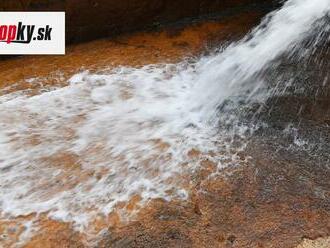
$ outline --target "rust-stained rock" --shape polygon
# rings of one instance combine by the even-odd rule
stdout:
[[[0,10],[13,11],[21,10],[38,11],[66,11],[67,35],[67,42],[77,42],[89,40],[96,38],[111,36],[120,33],[150,27],[156,27],[163,23],[173,22],[189,17],[197,18],[201,16],[217,13],[224,15],[234,8],[245,8],[249,7],[256,8],[255,4],[266,4],[271,7],[273,0],[267,0],[193,0],[120,0],[122,1],[114,0],[2,0],[0,3]]]
[[[72,231],[72,227],[70,225],[50,220],[45,220],[41,223],[41,227],[44,231],[33,237],[28,244],[23,247],[28,248],[53,248],[57,247],[70,248],[81,248],[85,247],[79,236],[79,233]]]
[[[17,90],[30,89],[32,94],[37,94],[41,87],[65,85],[68,77],[82,69],[97,70],[121,65],[138,67],[147,64],[164,62],[175,63],[186,57],[193,57],[205,52],[206,48],[211,49],[225,40],[240,36],[257,23],[263,14],[259,12],[251,12],[215,21],[210,21],[192,24],[188,26],[178,26],[167,28],[161,31],[149,32],[141,32],[131,35],[121,35],[115,39],[94,41],[69,47],[66,56],[26,56],[0,62],[0,89],[9,88],[3,92],[12,92]],[[0,244],[9,247],[18,242],[21,235],[25,229],[20,222],[25,221],[35,221],[36,227],[41,227],[26,245],[26,247],[85,247],[84,237],[75,231],[71,225],[49,219],[45,216],[36,217],[32,216],[23,216],[10,221],[0,220],[0,232],[5,236],[0,240]],[[47,158],[47,162],[65,171],[59,178],[59,184],[53,185],[45,183],[45,187],[50,187],[55,192],[69,189],[89,177],[89,170],[83,171],[79,163],[79,158],[69,153],[60,153]],[[121,222],[119,214],[115,212],[102,219],[98,219],[93,223],[98,230],[108,226],[119,228],[125,224]],[[205,162],[204,170],[200,172],[200,178],[205,177],[215,168],[212,163]],[[133,211],[140,197],[136,196],[127,204],[121,204],[129,211]],[[159,140],[154,140],[160,152],[167,149],[169,145]],[[190,207],[200,216],[198,203]],[[30,78],[40,78],[40,84],[30,83]],[[194,158],[199,155],[199,151],[193,149],[190,154]],[[28,141],[34,144],[39,144],[38,136]],[[108,233],[100,243],[105,244],[108,239]],[[78,175],[74,180],[67,180],[71,175]],[[178,235],[174,232],[168,232],[170,237]],[[68,136],[72,134],[69,128],[65,131]],[[95,176],[102,178],[102,172]],[[130,97],[124,93],[123,97]],[[16,231],[12,232],[12,225]]]
[[[188,203],[154,201],[145,209],[141,211],[136,221],[121,228],[109,230],[109,237],[103,240],[100,247],[229,247],[249,248],[254,247],[274,247],[289,248],[297,246],[306,238],[311,240],[328,235],[330,226],[329,197],[321,198],[315,195],[315,189],[320,188],[329,189],[325,182],[327,175],[321,176],[326,170],[317,172],[320,176],[313,176],[305,180],[313,180],[313,184],[300,182],[303,172],[298,169],[299,165],[292,162],[276,161],[267,158],[268,150],[266,149],[255,156],[257,160],[254,166],[244,166],[236,170],[228,169],[222,172],[229,175],[205,181],[194,189],[194,195]],[[317,247],[303,243],[300,247]],[[261,146],[254,148],[260,150]],[[323,244],[328,244],[326,239]]]
[[[146,207],[141,209],[133,222],[122,223],[116,212],[95,221],[95,226],[99,229],[110,226],[100,238],[99,247],[166,247],[275,248],[328,248],[330,229],[330,197],[329,172],[327,161],[318,160],[307,152],[291,151],[282,147],[279,140],[268,135],[262,136],[257,133],[248,146],[245,153],[238,154],[243,160],[248,154],[253,154],[253,159],[240,167],[224,169],[218,177],[207,177],[214,172],[216,166],[210,161],[203,161],[200,170],[191,175],[190,198],[184,202],[177,201],[167,202],[160,200],[152,200]],[[67,57],[48,56],[44,57],[26,57],[0,62],[0,71],[1,87],[10,86],[15,82],[19,83],[12,90],[32,88],[37,91],[41,85],[30,85],[26,80],[32,77],[42,77],[44,85],[65,84],[67,78],[81,68],[93,70],[120,65],[140,66],[144,64],[162,62],[175,62],[186,56],[199,55],[204,47],[217,44],[230,34],[238,35],[244,32],[258,20],[259,14],[241,15],[226,22],[210,22],[192,25],[188,28],[172,28],[162,32],[146,33],[139,33],[132,36],[121,36],[113,40],[104,40],[73,46],[69,49]],[[71,225],[49,219],[41,215],[37,220],[42,229],[27,243],[25,247],[86,247],[84,237],[73,229]],[[322,107],[311,104],[310,99],[303,100],[310,107],[300,116],[314,123],[306,132],[310,132],[326,124],[325,114],[329,109],[328,101],[324,97],[315,102]],[[61,165],[70,173],[81,175],[80,181],[89,176],[82,172],[77,157],[62,153],[51,158],[50,163],[58,167],[57,161],[67,161]],[[296,113],[300,103],[293,105],[289,100],[293,102],[298,99],[277,98],[278,109],[285,112],[280,113],[276,110],[273,114],[286,115]],[[8,233],[12,241],[4,245],[12,244],[17,241],[17,237],[24,229],[19,225],[16,235],[12,231],[12,226],[17,220],[0,222],[0,231]],[[132,212],[140,199],[137,194],[127,205],[122,205]],[[167,144],[155,139],[160,151],[166,148]],[[199,151],[191,150],[188,155],[192,158],[199,157]],[[65,187],[71,187],[79,181],[73,181]],[[38,144],[37,137],[29,142]],[[129,98],[129,94],[123,94],[124,98]],[[21,217],[30,220],[31,216]],[[327,154],[318,157],[326,158]],[[273,126],[279,127],[268,120]]]
[[[65,56],[26,56],[4,61],[0,61],[0,87],[10,86],[15,82],[20,82],[14,90],[30,88],[28,89],[40,88],[39,84],[30,84],[25,80],[37,77],[46,78],[43,83],[44,86],[53,84],[55,85],[64,83],[68,77],[84,68],[91,70],[118,66],[122,65],[127,66],[138,66],[162,62],[176,63],[184,57],[196,56],[204,52],[205,48],[212,48],[220,44],[223,40],[236,38],[246,32],[261,19],[262,12],[256,12],[240,13],[239,17],[237,15],[219,20],[196,23],[188,26],[177,26],[164,29],[160,31],[146,32],[139,32],[132,35],[122,35],[112,39],[94,41],[87,43],[69,46]]]

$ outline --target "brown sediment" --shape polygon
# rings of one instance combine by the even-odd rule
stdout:
[[[156,27],[161,24],[178,21],[184,18],[197,18],[206,15],[213,14],[224,15],[237,10],[249,8],[253,10],[261,5],[264,5],[271,9],[273,3],[278,1],[264,0],[223,0],[219,1],[209,0],[175,0],[177,1],[168,0],[88,0],[1,0],[0,5],[0,11],[66,11],[66,38],[68,43],[85,41],[93,39],[113,36],[119,33],[128,32],[145,28]]]
[[[299,193],[299,189],[293,185],[298,184],[299,173],[289,167],[289,175],[281,174],[279,170],[280,165],[270,159],[257,162],[255,166],[244,166],[235,170],[231,169],[222,170],[222,174],[228,176],[220,176],[206,180],[200,177],[193,188],[190,200],[186,202],[177,202],[153,201],[145,208],[141,210],[137,219],[126,226],[109,229],[111,234],[100,243],[100,247],[237,247],[241,248],[262,247],[292,247],[296,247],[305,239],[316,239],[320,237],[329,235],[330,215],[324,200],[316,198],[310,190],[314,190],[315,185],[305,191],[305,195]],[[299,247],[317,247],[322,244],[328,247],[329,241],[320,239],[320,241],[305,241]],[[281,182],[275,182],[270,189],[265,180],[284,177]]]
[[[67,248],[71,247],[80,248],[85,247],[82,241],[82,238],[79,233],[72,230],[72,226],[69,224],[51,220],[46,218],[38,221],[38,227],[42,230],[38,235],[34,236],[28,244],[24,245],[25,248],[40,248],[63,247],[67,247]]]
[[[315,189],[320,186],[318,180],[327,180],[323,170],[314,175],[308,175],[306,184],[300,184],[301,177],[306,177],[298,162],[282,161],[269,157],[273,150],[262,145],[252,144],[249,151],[255,155],[255,160],[242,166],[221,171],[222,176],[212,176],[218,168],[212,161],[203,161],[200,170],[189,176],[192,185],[187,186],[191,192],[189,200],[168,202],[161,200],[150,201],[145,207],[140,208],[139,203],[141,199],[139,195],[134,196],[131,201],[118,204],[117,209],[124,209],[133,212],[137,209],[140,211],[133,222],[123,223],[116,210],[108,216],[100,216],[93,223],[95,233],[107,228],[107,233],[100,237],[99,247],[227,247],[252,248],[265,247],[292,248],[329,247],[329,238],[317,238],[329,236],[330,228],[329,202],[315,194]],[[164,31],[151,33],[145,32],[122,36],[112,40],[96,41],[69,47],[67,56],[24,57],[0,62],[0,76],[1,88],[17,83],[9,92],[17,90],[35,88],[36,92],[44,86],[65,85],[67,80],[72,74],[84,69],[95,71],[123,65],[128,66],[140,66],[153,63],[175,63],[186,57],[198,55],[205,51],[206,47],[211,48],[234,35],[238,36],[247,31],[260,18],[258,12],[218,22],[213,21],[196,24],[183,28],[171,28]],[[86,237],[73,229],[71,224],[49,219],[46,214],[37,217],[33,215],[0,221],[0,233],[7,233],[13,225],[19,228],[4,239],[0,238],[6,248],[17,243],[24,229],[20,223],[24,221],[34,220],[40,229],[24,247],[86,247]],[[102,177],[102,171],[82,170],[78,157],[67,152],[51,157],[45,158],[45,163],[59,167],[64,172],[58,176],[60,184],[53,186],[55,191],[69,189],[92,176]],[[160,140],[152,140],[161,152],[168,150],[168,145]],[[188,155],[191,160],[198,157],[202,154],[197,150],[191,150]],[[30,83],[25,80],[39,76],[42,85]],[[30,144],[38,144],[38,137],[34,137]],[[125,91],[121,97],[127,99],[131,96]],[[71,175],[79,175],[79,178],[68,180]],[[329,192],[324,192],[325,197],[329,197]],[[45,182],[45,187],[53,187]],[[245,155],[241,154],[243,161]]]
[[[139,195],[134,196],[128,203],[122,203],[117,206],[118,210],[125,208],[129,211],[133,211],[138,208],[139,212],[135,219],[129,223],[122,222],[116,210],[107,217],[101,216],[94,223],[94,228],[96,233],[105,228],[109,229],[99,239],[98,247],[231,247],[248,248],[252,247],[313,248],[327,247],[329,240],[320,238],[329,235],[330,223],[330,213],[326,202],[327,196],[321,197],[315,195],[315,191],[319,186],[316,179],[322,180],[327,177],[319,175],[309,178],[315,182],[302,183],[300,179],[305,172],[298,169],[300,165],[290,162],[277,161],[267,157],[267,148],[253,147],[256,151],[254,162],[239,167],[223,169],[220,175],[208,177],[215,172],[215,165],[211,162],[205,161],[198,172],[191,175],[190,198],[186,201],[175,201],[153,200],[142,208],[138,207],[140,199]],[[27,247],[57,247],[63,243],[67,247],[81,247],[85,238],[73,231],[70,225],[46,219],[41,220],[41,227],[40,234],[33,237]],[[325,173],[319,170],[319,174]]]
[[[172,63],[180,61],[184,57],[188,57],[195,56],[204,51],[206,47],[210,48],[215,45],[226,39],[236,37],[247,31],[250,28],[260,19],[260,13],[257,12],[253,13],[244,13],[239,16],[228,18],[218,21],[210,21],[202,23],[198,23],[187,27],[173,27],[157,32],[141,32],[131,35],[125,35],[109,40],[100,40],[68,47],[66,56],[27,56],[4,61],[0,61],[0,88],[10,86],[14,83],[19,83],[12,89],[16,90],[29,89],[37,89],[41,87],[52,85],[65,85],[67,80],[72,74],[85,69],[92,70],[120,66],[142,66],[147,64],[162,63]],[[28,82],[25,80],[37,77],[41,79],[33,83]]]

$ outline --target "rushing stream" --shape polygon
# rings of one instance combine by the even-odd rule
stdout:
[[[296,61],[312,55],[315,47],[329,37],[330,0],[288,0],[282,8],[266,16],[260,25],[240,40],[219,51],[193,62],[184,61],[178,64],[160,64],[134,68],[121,67],[97,73],[83,72],[72,76],[68,86],[30,96],[24,92],[2,95],[0,101],[0,213],[4,219],[34,213],[47,213],[50,218],[73,223],[81,232],[99,215],[107,215],[115,209],[118,203],[126,202],[138,194],[140,207],[150,199],[163,198],[169,201],[173,198],[184,199],[189,198],[189,175],[199,168],[201,161],[207,159],[217,165],[219,171],[224,167],[241,163],[237,153],[245,148],[245,138],[258,128],[258,124],[248,125],[241,123],[239,116],[235,115],[242,104],[266,101],[276,86],[266,84],[263,77],[282,56],[295,56]],[[232,100],[230,108],[235,109],[230,115],[221,107],[228,99]],[[122,211],[123,217],[133,214]],[[231,129],[222,129],[226,125],[230,125]],[[308,40],[308,47],[301,45]]]

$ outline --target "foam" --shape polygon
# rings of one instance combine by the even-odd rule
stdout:
[[[0,97],[0,203],[1,215],[8,218],[35,213],[47,213],[50,218],[72,223],[82,233],[99,214],[108,215],[122,202],[129,202],[132,197],[139,194],[141,207],[151,199],[161,198],[168,200],[175,198],[186,200],[189,196],[187,176],[200,167],[200,162],[207,159],[215,163],[219,169],[237,162],[238,158],[235,154],[244,146],[233,149],[230,137],[234,134],[238,135],[244,140],[248,128],[238,125],[231,131],[219,132],[217,108],[226,98],[238,95],[250,98],[250,92],[263,84],[254,76],[265,68],[267,64],[283,53],[299,45],[305,36],[309,35],[316,21],[329,13],[330,5],[328,0],[289,0],[281,9],[267,17],[262,24],[244,39],[231,45],[221,53],[202,58],[193,63],[166,64],[150,65],[139,68],[122,67],[100,73],[92,73],[85,71],[72,76],[67,86],[31,96],[23,92]],[[196,158],[188,155],[193,149],[200,152]]]

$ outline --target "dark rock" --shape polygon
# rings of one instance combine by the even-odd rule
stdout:
[[[5,11],[66,11],[66,26],[67,30],[66,35],[68,43],[73,43],[115,35],[119,33],[132,31],[150,27],[156,27],[163,23],[175,22],[184,18],[197,18],[204,15],[208,15],[216,13],[221,14],[229,11],[234,8],[247,8],[245,7],[260,8],[266,4],[269,8],[272,4],[273,0],[238,0],[234,1],[228,0],[175,0],[120,0],[39,0],[2,0],[0,3],[0,10]],[[255,6],[255,3],[262,4]]]

